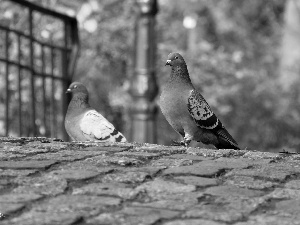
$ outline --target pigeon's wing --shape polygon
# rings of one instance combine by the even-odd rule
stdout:
[[[239,148],[236,142],[225,128],[221,122],[213,112],[208,104],[204,98],[200,93],[195,90],[192,90],[188,98],[188,105],[187,103],[189,113],[197,124],[198,126],[204,129],[210,130],[226,142],[227,142],[234,147],[239,149]]]
[[[200,93],[195,90],[192,90],[188,98],[188,105],[187,103],[189,113],[193,118],[199,127],[206,129],[212,130],[216,130],[222,127],[222,124],[213,112],[208,104],[204,98]]]
[[[95,110],[90,110],[85,113],[80,122],[80,128],[83,134],[87,139],[92,140],[106,141],[115,142],[126,142],[126,138],[118,131],[116,130],[114,126],[99,113]]]

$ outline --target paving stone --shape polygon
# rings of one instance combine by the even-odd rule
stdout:
[[[68,148],[69,144],[68,142],[62,142],[52,141],[49,143],[37,141],[38,142],[30,142],[25,145],[28,151],[34,152],[38,151],[40,152],[44,150],[44,152],[51,152],[60,151],[64,150]]]
[[[4,190],[6,187],[5,185],[0,184],[0,191]]]
[[[79,188],[74,188],[73,190],[73,194],[88,195],[102,195],[113,196],[117,196],[124,199],[131,199],[135,198],[138,193],[138,192],[124,184],[118,183],[92,183]]]
[[[225,223],[217,222],[209,220],[201,219],[187,219],[185,220],[176,220],[163,223],[163,225],[225,225]]]
[[[68,180],[80,180],[89,179],[94,177],[100,174],[101,174],[101,172],[99,173],[95,171],[80,169],[74,170],[76,169],[71,169],[67,170],[57,170],[51,171],[50,175],[58,176],[64,178]]]
[[[123,166],[138,166],[144,164],[144,161],[133,158],[127,157],[120,157],[104,155],[100,155],[102,156],[91,157],[93,158],[86,159],[86,161],[98,166],[110,166],[114,165]]]
[[[116,147],[110,146],[97,146],[89,147],[81,149],[81,150],[86,151],[96,151],[113,152],[119,152],[126,151],[130,149],[131,149],[132,144],[129,143],[129,146],[114,146]]]
[[[140,172],[136,171],[137,172],[132,172],[118,173],[108,174],[104,176],[101,180],[103,183],[108,182],[112,182],[129,183],[140,183],[144,181],[148,178],[151,178],[148,173],[144,172]]]
[[[169,157],[167,158],[179,159],[183,159],[197,161],[211,160],[214,158],[208,157],[200,156],[188,154],[173,154],[175,155],[166,156],[166,158]]]
[[[167,199],[155,201],[147,203],[134,202],[132,205],[138,207],[147,207],[161,209],[178,210],[182,210],[180,211],[186,210],[198,204],[198,200],[194,198],[195,199],[191,199],[183,201],[182,200],[182,199],[175,200],[171,200]]]
[[[58,161],[50,160],[39,161],[35,160],[32,160],[28,161],[0,161],[0,168],[17,169],[45,169],[56,163]]]
[[[216,196],[238,196],[243,197],[241,196],[249,197],[253,197],[262,195],[264,192],[257,190],[253,190],[245,188],[240,188],[235,186],[229,185],[225,185],[227,186],[217,186],[211,187],[206,189],[204,193]]]
[[[299,222],[300,220],[300,198],[299,196],[296,200],[294,199],[290,200],[286,200],[280,201],[275,203],[275,207],[274,212],[271,213],[277,215],[279,214],[283,216],[295,217],[299,216]]]
[[[261,215],[251,216],[249,220],[245,222],[240,222],[233,224],[236,225],[300,225],[300,220],[296,218],[284,217],[273,215],[274,216],[263,215],[265,214]]]
[[[152,177],[154,176],[159,172],[166,168],[167,167],[162,166],[158,166],[154,167],[150,166],[147,166],[143,167],[132,167],[128,168],[128,171],[139,172],[144,172],[151,176]]]
[[[192,165],[193,163],[193,161],[192,160],[184,159],[178,159],[166,158],[162,158],[157,160],[152,160],[152,163],[151,161],[150,166],[157,167],[176,167]]]
[[[138,216],[133,215],[133,216],[126,215],[115,213],[103,213],[96,217],[87,220],[87,224],[104,224],[123,225],[151,225],[160,220],[160,218],[158,214],[154,214]]]
[[[292,180],[288,182],[285,184],[285,187],[291,189],[296,189],[300,190],[300,180]]]
[[[32,201],[42,198],[42,196],[37,194],[29,193],[9,193],[11,194],[0,195],[0,206],[3,203],[21,203],[25,202]],[[1,209],[0,211],[1,213]]]
[[[279,160],[283,158],[283,156],[277,153],[268,152],[256,151],[249,151],[242,156],[250,159],[268,159]]]
[[[170,181],[166,181],[160,178],[156,178],[155,180],[144,183],[136,188],[137,191],[146,191],[149,196],[154,199],[161,198],[161,195],[167,195],[174,194],[178,193],[191,192],[196,190],[196,187],[193,185],[188,185],[177,183]]]
[[[271,188],[279,184],[280,183],[263,180],[255,179],[253,177],[241,176],[231,176],[223,183],[227,185],[232,185],[237,186],[243,188],[247,188],[261,190]]]
[[[199,148],[188,148],[186,152],[188,154],[201,156],[208,157],[216,158],[227,157],[233,157],[242,156],[249,151],[244,150],[240,150],[226,149],[218,150]]]
[[[249,169],[237,169],[229,172],[224,176],[226,177],[235,176],[233,175],[242,176],[248,176],[255,177],[272,181],[278,181],[282,182],[283,181],[289,177],[294,174],[300,173],[300,171],[297,167],[293,168],[293,166],[289,166],[281,164],[268,164],[270,165],[260,166],[255,168]]]
[[[69,225],[73,224],[81,219],[81,217],[79,213],[75,212],[43,212],[29,211],[31,212],[26,212],[20,216],[4,222],[3,225],[21,225],[19,224],[26,225]]]
[[[102,211],[108,206],[116,206],[120,203],[120,199],[109,197],[90,196],[76,195],[63,195],[52,198],[47,202],[43,202],[43,203],[37,206],[32,208],[30,211],[23,214],[22,215],[7,222],[7,224],[50,224],[72,224],[77,221],[83,216],[89,216],[98,214]]]
[[[275,190],[267,195],[266,198],[279,199],[295,199],[300,200],[300,190],[284,188],[276,188]]]
[[[26,147],[21,145],[22,146],[5,146],[5,148],[3,148],[3,152],[8,155],[17,155],[15,156],[21,155],[25,156],[29,154],[38,153],[45,153],[49,151],[46,149],[38,149],[30,147],[31,148]]]
[[[21,158],[26,156],[25,154],[11,153],[4,152],[0,152],[0,161],[5,161],[12,160],[17,158]]]
[[[15,193],[34,194],[49,195],[53,196],[64,192],[67,187],[67,183],[66,179],[49,174],[41,177],[30,177],[18,178],[14,181],[20,185],[11,192]]]
[[[102,196],[78,195],[61,195],[56,197],[52,198],[47,202],[45,202],[31,209],[34,211],[41,212],[70,212],[78,213],[81,215],[86,217],[99,214],[101,212],[108,206],[118,206],[121,202],[120,198]]]
[[[159,209],[143,207],[125,207],[122,211],[123,214],[128,215],[136,215],[140,216],[141,215],[158,214],[160,215],[160,218],[169,219],[174,217],[178,215],[181,212],[171,210]]]
[[[37,172],[39,170],[35,169],[23,169],[21,170],[17,169],[19,170],[9,169],[0,169],[0,176],[9,176],[13,177],[20,176],[26,176],[31,175]]]
[[[270,159],[261,159],[243,158],[240,157],[236,158],[218,158],[213,162],[220,163],[227,168],[237,169],[240,168],[244,168],[256,165],[266,165],[272,162],[272,160]]]
[[[133,157],[138,158],[142,160],[144,160],[156,158],[160,156],[162,154],[156,153],[140,152],[119,152],[114,154],[114,155],[119,156]]]
[[[214,165],[208,166],[198,163],[195,164],[190,166],[186,166],[176,167],[169,168],[163,171],[163,175],[191,175],[202,176],[211,177],[215,176],[222,171],[222,168],[217,165]]]
[[[198,202],[205,197],[207,197],[202,193],[204,192],[179,192],[175,193],[170,193],[160,196],[160,198],[154,200],[167,200],[180,202],[184,203],[188,203],[192,202],[193,204]]]
[[[200,177],[194,176],[179,176],[174,178],[177,180],[180,180],[184,182],[185,184],[189,184],[194,185],[198,187],[203,187],[214,186],[218,184],[218,183],[217,179],[211,178]]]
[[[176,167],[167,169],[162,173],[166,175],[169,174],[186,174],[193,175],[210,177],[215,176],[222,171],[226,169],[241,168],[245,168],[251,165],[252,165],[249,160],[243,160],[234,159],[230,160],[226,160],[220,161],[212,160],[208,160],[189,166]]]
[[[44,154],[40,154],[29,157],[28,157],[25,159],[32,160],[54,160],[58,162],[65,161],[69,161],[67,162],[78,160],[87,158],[104,154],[103,152],[92,151],[88,151],[70,150],[62,150],[62,151]]]
[[[89,161],[85,160],[77,161],[68,163],[68,164],[61,165],[57,167],[58,169],[63,170],[75,170],[77,169],[82,170],[86,170],[98,172],[98,173],[103,174],[109,173],[115,170],[113,169],[115,168],[104,166],[99,166],[95,165]]]
[[[161,219],[170,219],[175,217],[179,215],[179,212],[170,210],[150,208],[136,207],[125,207],[124,209],[118,212],[114,213],[105,213],[87,221],[88,223],[99,224],[108,224],[141,225],[149,225],[154,223]]]
[[[190,218],[201,217],[201,218],[232,223],[236,221],[242,220],[244,218],[248,216],[254,211],[261,205],[265,203],[265,200],[262,198],[249,198],[238,196],[228,196],[224,197],[217,198],[215,202],[202,204],[194,207],[186,212],[182,217]]]
[[[150,152],[156,153],[157,152],[160,154],[168,155],[173,154],[183,153],[186,152],[186,148],[183,146],[167,146],[152,144],[145,143],[143,146],[139,147],[135,147],[134,149],[135,151]]]
[[[7,217],[12,213],[14,213],[24,208],[25,206],[25,204],[23,203],[13,203],[1,202],[0,205],[0,213],[5,216],[1,216],[3,217]],[[1,222],[1,218],[0,220]]]

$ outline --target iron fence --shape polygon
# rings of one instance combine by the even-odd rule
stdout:
[[[55,137],[67,139],[63,123],[64,118],[68,103],[67,97],[64,93],[71,81],[79,51],[79,41],[77,23],[76,19],[25,1],[17,0],[6,0],[1,2],[0,9],[5,12],[0,19],[0,87],[2,91],[0,93],[0,136],[38,136]]]

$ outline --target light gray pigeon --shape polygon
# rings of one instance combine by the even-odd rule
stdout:
[[[126,142],[126,139],[123,134],[116,130],[114,126],[98,112],[89,105],[89,96],[88,92],[86,88],[82,83],[78,82],[73,82],[69,87],[65,93],[72,93],[72,98],[67,111],[65,119],[65,128],[69,136],[75,141],[92,141],[115,142]]]
[[[171,66],[171,73],[167,82],[163,87],[160,99],[160,107],[162,112],[166,119],[176,132],[177,132],[185,139],[181,144],[187,145],[193,140],[207,144],[211,144],[220,149],[240,149],[237,143],[228,132],[220,121],[213,112],[208,104],[201,94],[195,89],[191,81],[186,64],[182,56],[178,53],[169,53],[166,65]]]

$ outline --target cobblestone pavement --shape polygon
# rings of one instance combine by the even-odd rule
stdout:
[[[220,225],[224,224],[245,225],[287,225],[300,224],[300,155],[278,154],[253,151],[218,150],[194,148],[176,147],[147,144],[125,143],[114,144],[102,143],[68,143],[53,139],[39,138],[2,138],[0,144],[0,224],[6,225],[13,224],[31,225],[56,224],[106,224],[135,225],[139,224],[172,225]]]

